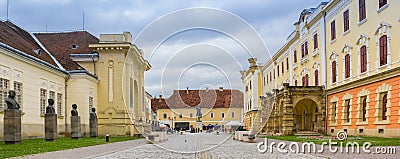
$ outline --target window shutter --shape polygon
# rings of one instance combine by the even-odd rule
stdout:
[[[332,64],[332,83],[336,83],[336,61],[333,61]]]
[[[363,109],[362,110],[362,117],[363,121],[366,121],[366,98],[364,98],[362,105]]]
[[[297,51],[295,49],[294,54],[294,63],[297,63]]]
[[[287,67],[286,67],[288,71],[289,69],[289,62],[288,58],[286,58],[286,61]]]

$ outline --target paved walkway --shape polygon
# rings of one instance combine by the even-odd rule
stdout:
[[[175,135],[169,136],[168,141],[157,144],[148,144],[112,153],[104,155],[97,156],[96,159],[126,158],[188,158],[186,159],[199,158],[248,158],[320,158],[320,157],[304,154],[288,154],[272,153],[274,154],[266,153],[259,153],[257,147],[258,143],[246,143],[234,140],[232,140],[231,136],[226,134],[216,135],[209,133],[204,133],[202,134],[193,134]]]
[[[194,134],[189,133],[182,135],[170,135],[168,140],[162,143],[156,144],[146,144],[146,139],[141,139],[115,143],[94,146],[46,153],[26,156],[17,158],[35,158],[39,159],[46,158],[50,158],[54,159],[61,158],[93,158],[98,159],[121,158],[191,158],[258,158],[358,158],[362,159],[369,158],[383,158],[388,159],[395,158],[399,158],[397,154],[385,155],[369,154],[365,153],[357,154],[335,153],[331,153],[326,145],[323,153],[313,154],[315,153],[300,153],[296,154],[290,153],[283,153],[277,152],[277,147],[273,148],[273,153],[268,152],[264,153],[258,152],[258,143],[265,140],[262,138],[257,138],[257,143],[248,143],[232,140],[231,136],[227,134],[215,135],[210,133]],[[285,142],[288,146],[290,142],[269,139],[268,142],[271,143]],[[397,151],[400,151],[400,147],[397,145]],[[316,149],[320,149],[319,145]]]
[[[121,142],[106,144],[87,147],[59,151],[43,153],[41,154],[37,154],[20,157],[15,157],[18,158],[41,159],[68,159],[89,158],[94,158],[94,157],[103,155],[127,149],[132,148],[143,145],[145,145],[147,141],[144,139],[136,139],[138,140],[133,140]]]

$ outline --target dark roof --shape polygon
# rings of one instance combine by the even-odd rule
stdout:
[[[158,109],[182,108],[187,108],[199,106],[203,108],[243,108],[243,93],[238,90],[221,90],[223,91],[217,90],[174,90],[174,93],[168,98],[153,98],[151,103],[153,112]]]
[[[5,44],[11,47],[24,53],[34,57],[48,63],[49,64],[54,66],[54,67],[58,68],[58,67],[56,63],[49,54],[46,53],[29,33],[16,25],[8,21],[0,21],[0,42]],[[36,53],[40,50],[40,54]]]
[[[77,31],[73,32],[51,33],[33,33],[36,37],[43,45],[58,61],[66,70],[85,70],[69,57],[72,54],[88,54],[93,52],[93,49],[89,48],[89,44],[94,44],[99,43],[99,39],[86,31]],[[77,48],[72,48],[74,44]]]

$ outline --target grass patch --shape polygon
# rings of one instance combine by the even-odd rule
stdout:
[[[54,151],[70,149],[84,147],[97,145],[106,144],[105,137],[100,137],[96,138],[81,138],[78,140],[73,140],[70,138],[59,138],[54,142],[47,142],[42,138],[32,139],[28,139],[22,140],[20,144],[10,145],[6,145],[3,140],[0,143],[0,158],[5,158],[35,154]],[[110,141],[108,143],[125,141],[138,139],[138,137],[110,137]]]
[[[391,138],[371,137],[359,137],[349,136],[348,139],[342,141],[335,139],[331,139],[331,141],[336,142],[343,142],[343,146],[349,142],[357,142],[361,145],[365,143],[365,142],[369,142],[372,143],[372,146],[400,146],[400,138]],[[280,140],[298,142],[312,142],[316,144],[322,144],[322,142],[328,142],[331,137],[329,136],[322,136],[322,138],[311,137],[303,136],[264,136],[269,139],[273,139]]]

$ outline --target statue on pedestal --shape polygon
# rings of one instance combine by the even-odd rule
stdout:
[[[73,109],[71,111],[71,116],[78,116],[77,106],[78,105],[74,104],[72,106]]]
[[[201,107],[200,106],[196,106],[197,114],[196,112],[197,120],[195,120],[199,122],[202,120],[200,120],[202,117]]]
[[[8,98],[6,99],[7,109],[15,109],[19,110],[20,106],[15,99],[16,94],[14,90],[9,90],[8,94]]]
[[[46,107],[46,114],[55,114],[55,110],[53,104],[54,106],[54,100],[52,99],[48,99],[48,103],[50,104]]]
[[[93,107],[91,110],[90,115],[90,119],[97,119],[96,109]]]

